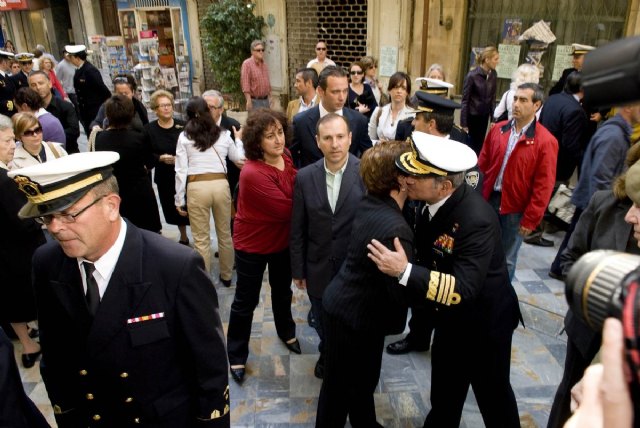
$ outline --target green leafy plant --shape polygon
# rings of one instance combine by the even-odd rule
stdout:
[[[214,80],[220,87],[221,92],[232,97],[237,102],[244,99],[240,83],[240,75],[242,62],[250,56],[250,45],[253,40],[263,39],[262,29],[265,25],[264,17],[253,15],[254,4],[241,0],[219,0],[213,2],[208,8],[200,23],[202,31],[205,53],[214,75]]]

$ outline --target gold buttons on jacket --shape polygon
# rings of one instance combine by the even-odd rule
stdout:
[[[94,395],[90,393],[87,393],[86,395],[86,399],[88,400],[92,400],[94,399]]]
[[[125,399],[125,403],[131,403],[133,400],[133,398],[131,397],[129,397]]]
[[[79,375],[81,376],[85,376],[89,373],[85,370],[83,369],[79,371]]]
[[[123,378],[123,379],[128,377],[130,375],[126,372],[124,372],[120,374],[120,377]]]
[[[95,421],[99,421],[101,418],[102,417],[98,414],[95,415],[91,418]]]

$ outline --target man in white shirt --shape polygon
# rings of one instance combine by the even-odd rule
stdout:
[[[322,70],[328,66],[336,66],[335,62],[327,57],[328,47],[325,41],[318,41],[315,48],[316,53],[316,57],[307,63],[307,68],[313,68],[319,75],[322,71]]]
[[[39,248],[34,257],[33,280],[37,295],[42,357],[41,373],[59,426],[92,426],[98,421],[105,426],[127,426],[139,423],[156,426],[195,426],[230,427],[229,411],[228,367],[216,292],[201,257],[190,249],[128,223],[119,214],[120,199],[117,182],[112,173],[112,164],[120,158],[115,152],[89,152],[75,154],[10,172],[29,202],[18,212],[22,218],[33,218],[45,225],[55,240]]]

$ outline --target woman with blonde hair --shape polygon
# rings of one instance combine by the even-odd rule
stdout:
[[[499,52],[494,46],[488,46],[476,59],[476,67],[467,74],[464,81],[460,124],[463,129],[469,134],[470,146],[478,155],[483,144],[489,120],[494,110],[496,91],[497,77],[496,68],[499,62]]]
[[[56,91],[57,91],[61,98],[65,99],[69,99],[65,91],[54,70],[56,64],[50,58],[46,56],[42,56],[39,60],[39,69],[47,74],[52,87]]]
[[[9,169],[23,168],[67,155],[67,153],[61,144],[56,142],[47,142],[43,141],[43,129],[39,120],[34,114],[26,112],[22,112],[15,114],[12,118],[14,128],[15,138],[20,141],[17,145],[13,159],[9,165]]]
[[[388,103],[389,101],[388,95],[384,93],[382,84],[376,76],[377,72],[378,63],[377,59],[371,56],[364,56],[360,61],[364,71],[364,82],[370,86],[373,92],[377,104],[381,106]]]
[[[510,89],[505,92],[494,111],[493,116],[496,122],[513,118],[512,116],[513,97],[519,85],[526,83],[539,83],[540,71],[535,65],[524,63],[519,66],[514,72],[512,76],[512,80],[510,85]],[[535,114],[539,117],[540,110]]]

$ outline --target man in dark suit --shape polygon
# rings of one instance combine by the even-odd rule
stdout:
[[[77,141],[80,133],[78,119],[73,104],[54,96],[49,76],[44,71],[34,71],[29,77],[29,83],[31,88],[35,90],[42,99],[45,109],[59,120],[64,130],[66,139],[65,150],[70,154],[79,152]]]
[[[572,43],[572,67],[564,69],[560,78],[556,84],[550,89],[549,96],[563,92],[568,77],[571,73],[582,70],[585,55],[590,51],[595,50],[594,46]]]
[[[346,71],[336,66],[327,66],[320,74],[317,92],[322,100],[318,105],[295,116],[293,120],[293,142],[290,148],[296,167],[304,167],[322,158],[322,153],[318,147],[315,137],[316,125],[319,119],[329,113],[335,113],[343,116],[347,119],[352,136],[352,143],[349,151],[357,156],[361,156],[364,151],[371,147],[372,143],[368,135],[368,122],[366,117],[355,110],[344,107],[348,96],[348,79]]]
[[[321,340],[319,347],[320,356],[314,371],[315,376],[322,379],[324,368],[324,362],[322,350],[323,331],[322,324],[322,296],[326,287],[337,273],[346,256],[353,220],[356,214],[357,207],[365,192],[364,185],[359,175],[360,160],[349,152],[351,137],[346,119],[334,113],[330,113],[319,120],[317,127],[317,144],[325,157],[300,170],[297,175],[294,190],[290,245],[292,278],[298,288],[307,290],[315,320],[316,329]]]
[[[224,103],[224,99],[221,93],[216,90],[207,90],[202,95],[209,107],[211,115],[216,124],[223,129],[230,132],[232,140],[236,140],[236,131],[240,130],[241,126],[237,120],[229,117],[225,114]],[[227,156],[226,161],[227,180],[228,180],[232,196],[233,196],[239,180],[240,170]],[[241,139],[242,133],[238,132],[237,138]]]
[[[77,68],[74,78],[74,86],[76,93],[80,115],[80,120],[88,138],[91,131],[90,123],[94,120],[101,106],[107,99],[111,97],[111,93],[103,81],[101,73],[97,68],[87,61],[86,45],[65,45],[65,51],[69,52],[68,59]]]
[[[14,99],[16,90],[10,75],[10,62],[15,56],[10,52],[0,50],[0,114],[10,117],[17,112],[14,102]]]
[[[229,427],[228,366],[216,292],[200,257],[190,249],[124,221],[119,214],[120,198],[111,165],[120,157],[115,152],[91,152],[74,154],[10,173],[29,200],[19,213],[22,218],[33,218],[45,225],[55,240],[39,248],[34,257],[34,286],[37,294],[42,353],[41,372],[59,428],[92,426],[127,427],[139,424],[156,427],[191,427],[198,426]]]
[[[414,299],[424,299],[429,306],[435,329],[432,353],[431,410],[425,421],[424,427],[458,427],[465,399],[471,384],[486,427],[520,427],[516,401],[509,379],[512,335],[520,315],[517,297],[510,283],[500,240],[500,226],[494,210],[480,195],[464,182],[464,171],[476,163],[476,156],[469,147],[453,141],[421,133],[413,136],[414,150],[399,157],[396,164],[408,175],[406,182],[409,198],[426,202],[430,222],[416,231],[415,242],[419,264],[408,264],[404,249],[396,239],[394,252],[375,240],[369,246],[371,258],[383,272],[397,277]],[[479,350],[470,357],[470,349]]]

